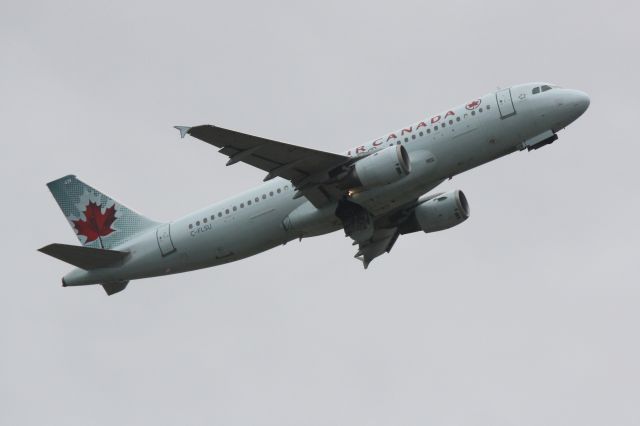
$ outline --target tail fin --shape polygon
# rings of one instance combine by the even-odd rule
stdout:
[[[81,181],[72,174],[47,183],[48,187],[63,213],[76,233],[81,244],[86,247],[109,249],[123,243],[143,231],[159,225],[157,223],[135,212]]]

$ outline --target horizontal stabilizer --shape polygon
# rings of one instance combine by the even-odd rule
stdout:
[[[64,244],[54,243],[38,249],[41,252],[83,269],[88,270],[111,266],[121,261],[128,256],[128,252],[77,246]]]

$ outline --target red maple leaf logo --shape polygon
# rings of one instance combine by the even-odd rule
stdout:
[[[85,244],[93,241],[97,239],[102,243],[101,237],[106,236],[115,231],[111,226],[116,219],[115,214],[115,204],[107,209],[102,213],[101,205],[90,201],[84,210],[85,220],[80,219],[72,221],[78,232],[78,234],[86,237]]]
[[[476,108],[480,105],[481,101],[482,100],[478,99],[467,104],[466,107],[467,110],[472,110]]]

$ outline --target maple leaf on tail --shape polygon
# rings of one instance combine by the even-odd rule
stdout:
[[[84,210],[85,220],[80,219],[72,221],[78,232],[78,234],[86,237],[85,244],[99,239],[102,244],[101,237],[106,236],[116,231],[110,227],[116,219],[115,214],[115,204],[108,208],[102,213],[101,205],[90,201]]]

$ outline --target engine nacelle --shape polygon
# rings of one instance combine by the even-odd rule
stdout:
[[[415,217],[421,229],[426,233],[439,231],[447,229],[457,225],[469,218],[470,214],[469,206],[466,198],[463,192],[459,190],[455,190],[434,197],[416,207],[414,211]]]
[[[397,181],[409,174],[411,169],[409,156],[405,148],[400,145],[395,145],[378,151],[356,162],[354,166],[352,175],[355,180],[356,186],[367,187],[376,187],[386,185]]]

